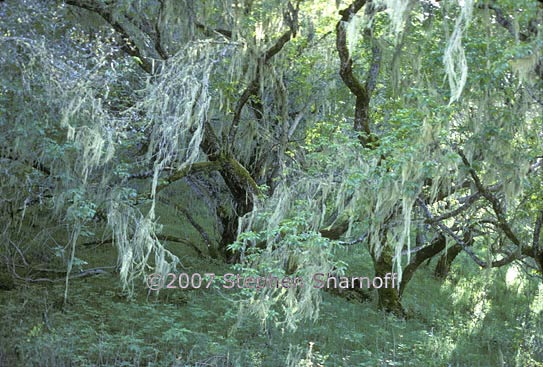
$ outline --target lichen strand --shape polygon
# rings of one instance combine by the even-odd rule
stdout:
[[[472,17],[474,2],[473,0],[459,0],[458,3],[461,8],[459,16],[456,18],[456,22],[453,31],[448,40],[444,55],[443,61],[451,92],[450,103],[458,100],[466,83],[468,71],[468,67],[463,45],[462,44],[462,38],[468,27]]]

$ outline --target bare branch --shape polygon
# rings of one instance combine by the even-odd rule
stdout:
[[[175,205],[176,210],[177,210],[183,213],[192,226],[197,230],[203,239],[206,244],[208,248],[212,248],[213,245],[211,240],[205,229],[196,222],[188,210],[178,205]]]

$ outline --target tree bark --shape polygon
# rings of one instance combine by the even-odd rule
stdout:
[[[446,253],[441,256],[436,266],[434,273],[437,278],[444,279],[446,278],[450,270],[452,263],[462,250],[462,248],[459,244],[455,244],[450,248],[446,251]]]
[[[400,317],[405,317],[406,314],[400,301],[400,294],[398,288],[387,287],[383,286],[377,290],[378,296],[378,302],[379,308]],[[393,265],[391,250],[384,244],[382,253],[378,256],[372,252],[372,257],[374,265],[375,277],[385,278],[387,273],[392,273]]]
[[[407,267],[403,270],[399,293],[401,297],[408,283],[411,279],[416,271],[423,262],[435,256],[445,248],[446,244],[446,238],[442,235],[440,235],[431,242],[431,244],[425,247],[420,250],[412,257],[410,262]]]

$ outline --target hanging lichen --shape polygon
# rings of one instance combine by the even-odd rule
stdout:
[[[391,27],[394,35],[398,36],[401,32],[402,33],[405,26],[405,22],[408,16],[408,14],[412,6],[412,1],[408,0],[382,0],[382,2],[386,7],[391,23]]]
[[[443,61],[451,92],[450,103],[459,99],[467,79],[468,67],[464,49],[462,42],[463,35],[466,31],[468,27],[472,17],[474,2],[473,0],[459,0],[458,3],[461,8],[460,14],[457,19],[452,33],[449,38],[445,49]]]
[[[362,16],[355,14],[345,26],[347,43],[348,48],[350,53],[353,53],[354,50],[362,33],[361,30],[364,23]]]
[[[534,51],[530,51],[528,55],[521,57],[516,58],[510,61],[511,66],[513,70],[518,76],[521,83],[527,84],[531,84],[531,82],[537,78],[535,75],[537,65],[540,63],[540,53],[538,49]]]

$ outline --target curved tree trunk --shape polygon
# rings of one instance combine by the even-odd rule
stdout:
[[[405,268],[402,273],[402,279],[399,292],[400,296],[401,297],[408,283],[411,279],[416,271],[423,262],[432,258],[442,251],[446,246],[446,239],[443,235],[439,235],[439,236],[432,240],[431,244],[425,247],[420,250],[412,257],[410,262]]]
[[[440,258],[435,268],[434,274],[437,278],[444,279],[446,278],[450,270],[452,263],[454,260],[462,250],[462,246],[455,244],[444,253]]]
[[[448,274],[450,270],[452,264],[456,257],[462,252],[463,248],[460,244],[457,243],[446,250],[446,251],[441,257],[436,266],[434,273],[437,278],[444,279]],[[470,232],[468,231],[464,233],[463,240],[467,246],[471,246],[473,243],[473,238]]]

